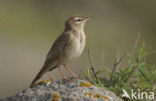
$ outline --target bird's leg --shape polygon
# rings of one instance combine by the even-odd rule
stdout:
[[[71,71],[71,69],[64,65],[64,67],[68,73],[69,72],[72,76],[73,78],[77,78],[76,74]]]
[[[64,81],[65,80],[67,79],[64,74],[60,67],[58,67],[60,73]]]

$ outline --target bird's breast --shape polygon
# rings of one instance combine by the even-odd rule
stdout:
[[[78,34],[80,35],[78,36],[71,35],[69,43],[65,49],[64,51],[63,58],[62,57],[63,60],[64,65],[66,63],[74,58],[79,57],[82,53],[84,49],[85,45],[85,39],[86,41],[85,36],[85,35],[83,32],[82,34]]]
[[[73,50],[72,48],[73,52],[73,57],[79,57],[82,53],[84,49],[85,45],[85,39],[86,41],[85,34],[84,33],[80,33],[78,37],[73,36],[73,41],[72,39],[73,43]]]

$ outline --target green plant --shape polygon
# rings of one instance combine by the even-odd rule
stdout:
[[[150,54],[151,56],[150,52],[147,51],[145,47],[145,46],[144,42],[142,46],[135,55],[131,54],[129,54],[125,55],[129,58],[129,62],[127,66],[118,68],[118,71],[115,71],[117,66],[117,64],[119,64],[123,58],[123,57],[119,59],[118,60],[115,64],[112,71],[110,68],[104,67],[104,70],[92,71],[93,70],[89,68],[88,67],[84,73],[84,77],[96,86],[103,87],[112,91],[122,98],[123,91],[122,93],[122,91],[123,89],[127,91],[130,96],[131,91],[129,90],[133,89],[136,90],[138,89],[143,92],[143,91],[150,92],[155,92],[156,95],[156,87],[155,89],[156,83],[156,65],[148,60],[147,62],[147,58]],[[105,74],[107,76],[100,76],[101,74]],[[92,66],[91,66],[92,68],[94,67]],[[96,78],[95,76],[96,73]],[[136,101],[138,100],[133,100]],[[93,74],[94,72],[94,76]]]

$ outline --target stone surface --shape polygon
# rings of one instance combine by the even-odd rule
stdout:
[[[100,88],[93,85],[86,81],[82,80],[71,80],[69,81],[59,80],[57,81],[50,81],[45,83],[41,85],[38,85],[32,88],[28,88],[18,93],[14,96],[8,97],[1,99],[0,100],[1,101],[123,101],[119,98],[113,93],[109,91],[104,89],[105,88]]]

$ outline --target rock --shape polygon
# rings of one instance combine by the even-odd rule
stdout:
[[[95,86],[88,82],[83,80],[76,80],[74,79],[69,81],[61,80],[55,81],[51,81],[44,83],[42,81],[42,85],[38,85],[32,88],[28,88],[18,93],[14,96],[8,97],[1,99],[0,100],[1,101],[124,101],[119,98],[113,93],[110,91],[103,89],[105,88],[100,88]],[[39,84],[41,84],[40,82]]]

